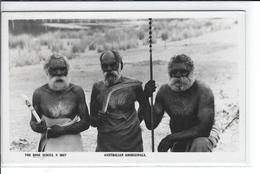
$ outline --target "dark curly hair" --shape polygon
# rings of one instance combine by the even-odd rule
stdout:
[[[194,70],[194,64],[192,59],[188,56],[184,54],[179,54],[181,55],[176,55],[172,57],[171,58],[168,64],[168,70],[169,72],[171,68],[174,63],[182,63],[186,64],[189,68],[189,70],[190,72]]]
[[[64,61],[66,65],[68,71],[70,67],[68,60],[66,56],[56,53],[55,53],[53,54],[49,57],[47,59],[45,62],[43,67],[45,72],[47,73],[51,63],[51,61],[57,59],[55,60],[60,59],[62,61]]]
[[[117,62],[119,62],[121,65],[121,71],[123,68],[123,64],[122,57],[119,53],[119,52],[114,50],[110,50],[114,55],[115,58]],[[109,52],[110,51],[105,51],[101,53],[100,58],[100,63],[102,59],[102,58],[105,53]]]

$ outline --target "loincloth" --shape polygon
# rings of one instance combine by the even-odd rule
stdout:
[[[41,152],[78,152],[83,151],[83,146],[81,136],[80,134],[69,134],[60,136],[56,138],[47,138],[47,134],[42,134],[40,142],[38,147],[38,151]],[[73,120],[68,118],[60,118],[54,119],[43,116],[42,119],[45,120],[47,127],[50,127],[54,125],[67,126],[68,126],[78,121],[78,116],[76,116]]]
[[[108,125],[100,126],[98,129],[97,146],[96,151],[111,152],[139,152],[143,151],[143,145],[141,132],[140,123],[138,119],[135,109],[132,113],[124,115],[124,114],[117,115],[115,114],[111,114],[109,119],[121,119],[122,121],[120,124],[116,125]]]

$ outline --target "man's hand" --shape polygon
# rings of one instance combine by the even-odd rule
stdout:
[[[45,120],[43,120],[39,123],[35,121],[31,122],[31,127],[32,125],[33,130],[39,133],[45,133],[47,130],[47,128]]]
[[[64,128],[58,125],[54,125],[49,128],[51,129],[48,129],[47,137],[50,138],[54,138],[58,137],[62,135],[64,131]]]
[[[97,120],[96,121],[98,126],[102,126],[100,125],[104,124],[104,122],[106,122],[108,115],[107,113],[100,111],[98,111],[97,118]]]
[[[144,90],[144,94],[145,92],[146,97],[151,97],[153,93],[154,91],[155,93],[156,88],[155,81],[153,80],[149,80],[145,85]]]
[[[171,135],[168,135],[164,138],[163,138],[159,144],[158,148],[158,152],[167,152],[173,145],[173,140],[171,139]]]

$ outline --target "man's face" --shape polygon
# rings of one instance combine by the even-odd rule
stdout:
[[[169,81],[168,85],[172,88],[171,89],[178,92],[179,91],[184,91],[191,87],[194,81],[193,74],[192,70],[184,63],[173,63],[169,69]]]
[[[117,61],[112,52],[108,52],[104,54],[101,59],[101,67],[103,72],[104,78],[105,83],[108,85],[112,85],[117,82],[120,77],[120,63]]]
[[[48,77],[49,83],[48,81],[49,86],[52,90],[59,91],[63,90],[67,88],[69,84],[68,73],[68,69],[66,64],[64,60],[62,59],[53,59],[55,60],[51,60],[49,69],[48,70]]]

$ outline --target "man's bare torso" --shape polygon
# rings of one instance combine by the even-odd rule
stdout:
[[[135,89],[137,88],[132,87],[131,88],[127,88],[121,89],[118,91],[114,92],[109,101],[108,107],[107,111],[110,113],[119,113],[117,114],[128,112],[126,111],[132,110],[136,107],[135,106],[134,104],[136,100],[136,94]],[[108,89],[102,81],[99,82],[95,84],[95,85],[97,92],[97,99],[96,99],[99,104],[99,107],[102,107],[101,106],[104,101],[105,94],[104,91],[108,90]],[[126,77],[121,77],[119,83],[125,81],[130,80]]]
[[[77,114],[77,109],[78,97],[76,91],[78,87],[76,85],[70,84],[70,86],[65,91],[57,92],[50,90],[50,89],[47,84],[37,89],[38,97],[41,113],[47,117],[52,118],[69,118],[73,119]]]
[[[181,92],[174,92],[167,84],[162,86],[159,92],[160,100],[166,113],[170,116],[170,126],[172,133],[179,132],[190,128],[198,124],[199,120],[198,119],[198,108],[200,100],[201,92],[202,91],[204,91],[207,87],[197,81],[195,81],[191,88],[185,91]]]

